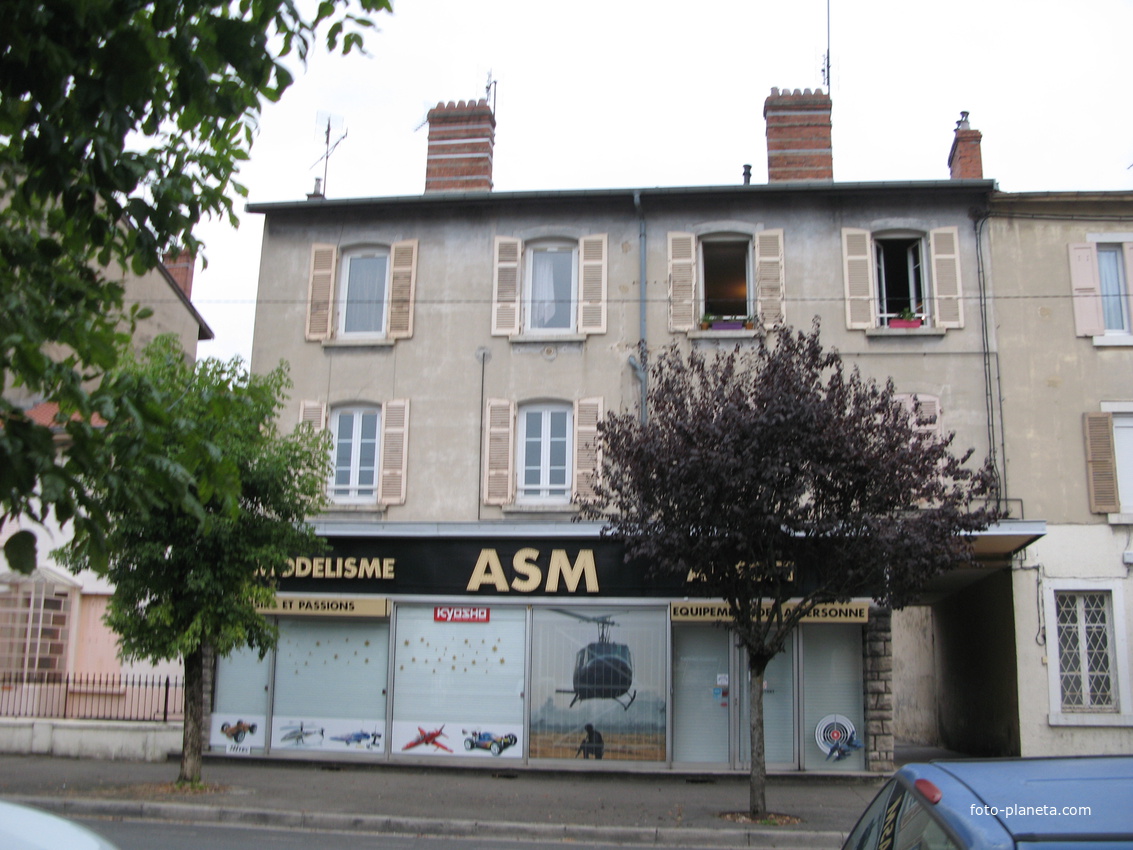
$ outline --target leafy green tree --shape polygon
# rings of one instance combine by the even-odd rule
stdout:
[[[114,585],[105,621],[120,637],[121,654],[128,659],[164,660],[183,659],[186,678],[184,736],[180,781],[199,782],[201,767],[204,663],[210,651],[224,655],[241,646],[268,650],[276,640],[276,628],[256,610],[273,602],[275,578],[291,554],[322,544],[305,520],[323,508],[331,453],[326,434],[304,426],[284,436],[276,423],[289,382],[284,365],[262,376],[247,373],[238,358],[226,363],[211,358],[190,365],[172,336],[151,342],[139,359],[130,358],[104,382],[110,387],[146,388],[145,395],[160,429],[138,418],[131,445],[150,444],[140,457],[154,458],[171,468],[184,467],[187,444],[192,454],[206,453],[216,458],[224,469],[224,487],[204,487],[191,482],[192,501],[152,497],[146,506],[101,481],[87,482],[106,510],[110,521],[106,542],[110,557],[102,572]],[[89,542],[76,541],[61,555],[74,570],[92,565]]]
[[[732,619],[728,626],[747,653],[750,673],[751,777],[749,807],[753,817],[766,812],[762,697],[764,671],[795,627],[816,605],[870,596],[886,608],[907,605],[930,577],[973,560],[968,536],[1000,518],[992,467],[972,469],[950,450],[953,438],[918,429],[889,382],[883,385],[846,370],[837,354],[822,350],[817,322],[809,334],[785,329],[747,349],[717,354],[666,349],[650,365],[646,416],[610,413],[599,426],[600,473],[593,497],[583,502],[581,516],[606,522],[606,531],[625,541],[628,557],[641,558],[657,575],[687,579],[690,592],[726,600]]]
[[[390,10],[389,0],[322,0],[307,13],[291,0],[7,0],[0,35],[0,528],[15,519],[73,521],[75,535],[89,538],[95,558],[105,523],[100,506],[82,487],[81,481],[112,476],[142,504],[153,489],[194,497],[183,481],[127,475],[104,447],[115,415],[131,415],[128,400],[106,394],[96,379],[114,367],[138,315],[123,304],[122,273],[153,269],[164,250],[176,246],[198,253],[193,229],[203,217],[226,217],[235,225],[234,196],[247,194],[236,178],[239,163],[247,159],[263,100],[276,101],[293,81],[284,61],[293,56],[303,62],[320,31],[331,51],[359,49],[372,13]],[[29,421],[9,395],[15,387],[27,398],[59,402],[59,441],[48,427]],[[11,567],[28,573],[35,565],[31,533],[19,532],[4,547]]]

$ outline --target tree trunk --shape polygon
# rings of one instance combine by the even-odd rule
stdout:
[[[763,693],[764,671],[751,668],[750,673],[749,713],[750,717],[750,764],[749,813],[752,819],[762,817],[766,812],[766,769],[763,712]]]
[[[179,783],[200,783],[202,760],[203,680],[204,658],[204,647],[199,647],[184,657],[185,676],[183,738]]]

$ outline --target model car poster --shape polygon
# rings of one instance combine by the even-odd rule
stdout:
[[[210,737],[210,744],[213,748],[222,749],[227,753],[236,755],[250,754],[253,749],[263,749],[266,741],[266,717],[262,715],[240,715],[224,713],[214,713],[211,718]]]
[[[522,726],[514,724],[477,723],[450,719],[443,721],[428,720],[415,723],[407,721],[397,721],[393,722],[392,739],[393,752],[401,754],[478,757],[485,758],[522,758],[521,740]]]

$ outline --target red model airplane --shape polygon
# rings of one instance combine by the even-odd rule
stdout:
[[[430,744],[435,747],[450,753],[454,752],[450,748],[439,742],[437,738],[442,736],[447,737],[443,732],[444,724],[438,729],[428,732],[418,726],[419,736],[405,745],[402,749],[407,750],[422,744]]]

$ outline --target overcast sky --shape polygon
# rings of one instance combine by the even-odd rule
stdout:
[[[766,152],[762,106],[771,88],[819,88],[827,36],[827,0],[695,0],[576,0],[554,3],[531,0],[394,0],[394,14],[381,16],[367,40],[368,56],[313,54],[279,104],[266,105],[251,158],[240,174],[253,202],[302,200],[323,172],[325,116],[333,116],[332,140],[346,134],[328,160],[326,193],[329,198],[413,195],[423,192],[427,139],[426,112],[438,102],[483,98],[489,73],[497,83],[494,188],[499,191],[739,184],[744,163],[753,164],[753,183],[766,183]],[[834,174],[836,181],[947,180],[947,155],[961,110],[982,134],[983,173],[1006,191],[1133,190],[1133,110],[1130,106],[1129,36],[1133,31],[1133,0],[953,0],[941,4],[902,0],[830,0]],[[263,216],[242,213],[239,230],[214,222],[199,228],[210,266],[198,270],[192,299],[217,336],[199,347],[199,356],[250,358]]]

